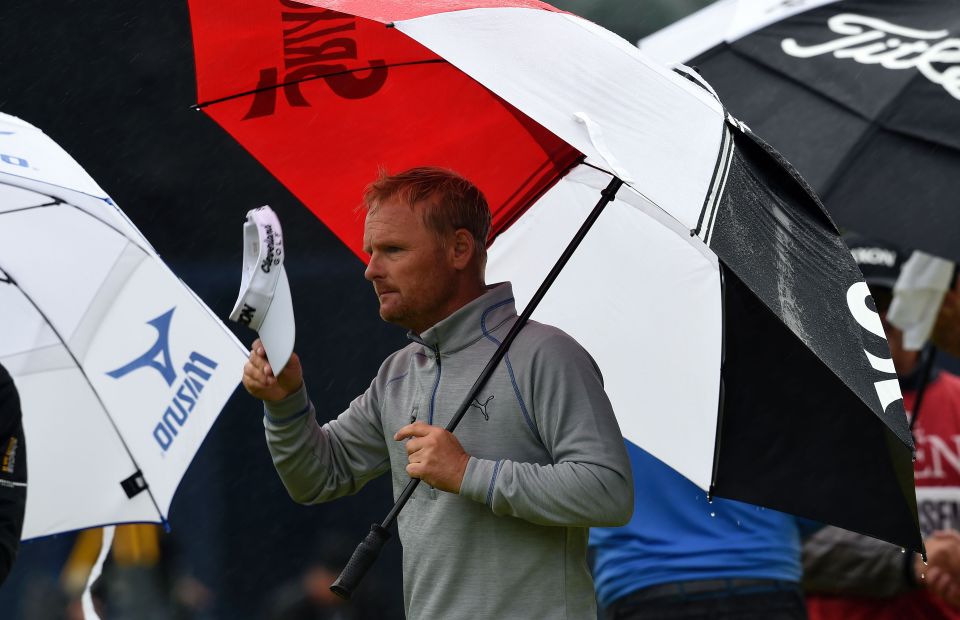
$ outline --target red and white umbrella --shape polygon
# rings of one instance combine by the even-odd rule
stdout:
[[[394,0],[233,3],[191,0],[200,107],[252,153],[362,259],[359,196],[381,167],[393,172],[424,165],[451,167],[483,189],[495,214],[488,277],[511,279],[520,305],[530,298],[612,176],[625,182],[543,300],[535,318],[558,325],[581,341],[598,361],[624,435],[706,490],[852,528],[919,550],[909,435],[895,379],[871,361],[890,357],[884,338],[875,334],[862,278],[828,216],[791,169],[723,109],[695,75],[673,72],[646,58],[632,44],[589,22],[533,0],[405,3]]]

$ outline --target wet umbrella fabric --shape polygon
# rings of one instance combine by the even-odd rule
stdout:
[[[640,41],[641,50],[661,61],[695,66],[716,90],[724,105],[783,154],[814,187],[839,226],[958,261],[960,217],[955,198],[960,192],[960,72],[960,4],[953,0],[862,0],[781,2],[776,0],[722,0]]]
[[[381,166],[393,172],[421,164],[458,169],[486,192],[495,218],[488,276],[512,279],[519,303],[527,301],[613,175],[627,181],[540,305],[535,317],[567,330],[589,349],[600,365],[624,435],[705,489],[871,534],[916,549],[920,549],[910,456],[911,443],[896,382],[869,361],[886,368],[890,358],[884,338],[862,327],[880,322],[866,305],[865,284],[827,215],[794,174],[746,130],[726,118],[720,104],[693,76],[680,76],[642,57],[631,45],[600,27],[534,2],[416,3],[385,2],[281,3],[225,12],[218,2],[191,1],[201,107],[258,158],[361,257],[361,220],[354,210],[363,189]]]
[[[174,492],[197,449],[238,382],[246,356],[241,345],[203,303],[163,263],[143,236],[73,159],[39,130],[15,117],[0,114],[0,363],[10,372],[19,390],[25,435],[31,440],[28,461],[30,481],[23,532],[24,539],[112,523],[165,521]]]

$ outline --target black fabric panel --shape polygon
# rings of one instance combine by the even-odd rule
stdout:
[[[852,530],[919,551],[921,546],[910,451],[810,349],[783,325],[778,317],[728,268],[724,266],[726,353],[723,375],[725,392],[719,456],[714,491],[716,495],[761,505]]]
[[[25,483],[27,478],[26,452],[22,427],[19,397],[12,380],[6,370],[0,365],[0,458],[7,454],[11,440],[16,441],[15,461],[10,468],[11,472],[4,471],[0,467],[0,585],[4,581],[12,568],[17,552],[22,529],[26,497],[26,489],[22,487],[12,487],[4,485],[5,481],[10,482]]]
[[[960,100],[915,68],[892,69],[826,53],[804,59],[784,53],[783,40],[792,39],[803,48],[833,41],[845,36],[830,30],[826,22],[837,14],[854,14],[877,18],[894,25],[927,31],[946,30],[955,38],[960,32],[960,3],[953,0],[847,0],[806,11],[766,27],[728,45],[719,46],[690,61],[717,92],[725,107],[786,156],[822,197],[830,213],[843,228],[872,234],[960,261],[960,245],[951,238],[960,228],[960,211],[952,201],[960,192]],[[942,62],[932,65],[938,73],[957,66]],[[887,34],[881,41],[914,40]]]
[[[801,170],[804,178],[820,192],[848,151],[852,150],[870,125],[865,120],[789,77],[780,74],[747,56],[734,52],[732,47],[724,46],[717,49],[709,60],[697,59],[691,62],[715,89],[724,105],[733,115],[747,124]]]
[[[831,213],[842,227],[871,236],[895,241],[902,246],[921,250],[960,262],[960,152],[890,133],[877,133],[867,146],[845,166],[845,173],[836,178],[824,199]],[[960,114],[960,99],[956,105]]]
[[[847,290],[864,279],[850,253],[814,198],[806,191],[799,180],[759,143],[739,131],[734,131],[735,151],[709,244],[724,264],[732,270],[781,322],[781,329],[788,329],[850,390],[860,398],[862,408],[875,412],[908,448],[913,446],[901,399],[883,409],[874,382],[891,379],[892,375],[873,370],[865,351],[884,358],[891,357],[885,341],[864,329],[853,316],[847,301]]]

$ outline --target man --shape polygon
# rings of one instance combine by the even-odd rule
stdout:
[[[26,496],[26,455],[19,398],[16,388],[10,376],[4,367],[0,365],[0,585],[4,582],[12,569],[17,554],[23,524]]]
[[[922,618],[960,618],[960,490],[960,461],[956,452],[960,442],[960,378],[945,371],[933,368],[913,431],[916,445],[915,473],[920,521],[928,557],[928,566],[919,557],[887,543],[832,527],[825,528],[806,541],[803,549],[804,585],[808,593],[808,606],[811,620],[836,620]],[[920,352],[903,349],[902,332],[886,321],[886,312],[892,300],[892,290],[907,255],[893,244],[856,236],[845,237],[867,281],[889,342],[893,362],[903,390],[904,405],[909,415],[914,406],[920,367]],[[937,323],[942,333],[951,331],[942,316]]]
[[[790,620],[806,618],[800,582],[800,535],[797,521],[790,515],[718,497],[708,504],[706,494],[697,486],[642,449],[628,443],[635,481],[635,504],[633,517],[625,527],[592,529],[590,542],[594,555],[594,572],[598,597],[608,620],[647,620],[716,619]]]
[[[375,181],[365,192],[364,250],[371,256],[365,274],[379,298],[381,318],[409,329],[410,345],[386,358],[370,387],[337,418],[319,427],[306,392],[297,355],[275,378],[259,342],[255,342],[242,379],[249,392],[265,402],[265,429],[274,464],[292,497],[302,503],[318,503],[356,492],[373,477],[391,472],[395,497],[412,477],[424,480],[398,517],[403,556],[405,610],[409,618],[595,619],[595,603],[586,557],[588,526],[624,524],[632,508],[632,480],[622,439],[595,363],[574,340],[556,328],[532,322],[525,326],[453,435],[443,429],[517,317],[510,283],[485,286],[484,271],[491,214],[481,193],[471,183],[451,172],[433,168],[419,168]]]

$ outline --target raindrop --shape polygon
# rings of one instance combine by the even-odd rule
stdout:
[[[906,549],[902,547],[901,547],[900,551],[902,552],[900,553],[906,553]]]
[[[715,512],[711,512],[710,515],[711,517],[715,517],[716,515],[716,513]]]
[[[737,520],[736,523],[738,527],[741,527],[741,523],[740,520]]]

